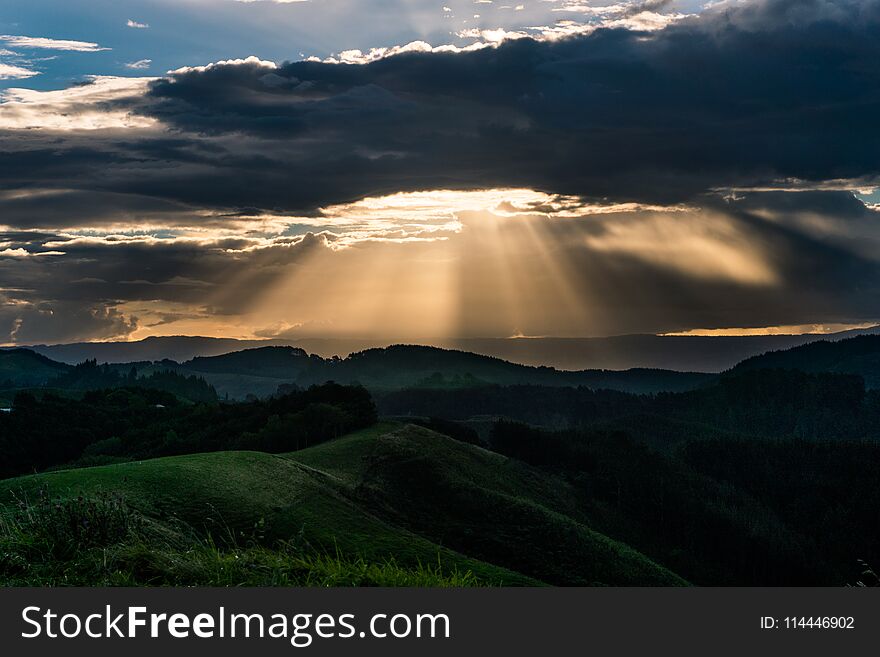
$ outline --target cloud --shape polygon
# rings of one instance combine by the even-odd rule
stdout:
[[[217,225],[216,234],[174,236],[174,230],[138,232],[135,222],[124,234],[74,230],[0,234],[5,249],[30,251],[61,250],[65,255],[49,258],[0,258],[0,278],[9,289],[7,314],[41,305],[94,308],[109,304],[125,317],[137,316],[140,326],[156,325],[205,333],[279,324],[312,326],[327,334],[410,337],[510,335],[516,328],[530,335],[574,335],[686,330],[691,328],[871,321],[880,315],[880,272],[878,215],[845,192],[749,192],[735,200],[711,194],[692,206],[603,205],[524,190],[497,190],[469,193],[450,191],[371,198],[326,209],[308,225],[309,218],[287,217],[287,228],[260,236],[248,230],[246,216],[241,224]]]
[[[169,72],[170,76],[177,76],[189,74],[201,74],[208,73],[215,70],[231,67],[249,67],[259,69],[277,69],[278,65],[274,62],[261,59],[255,56],[248,56],[250,57],[236,59],[224,60],[200,66],[185,66]]]
[[[23,257],[0,257],[0,278],[4,283],[0,296],[0,343],[6,342],[3,337],[19,325],[13,341],[23,342],[111,338],[129,334],[139,326],[138,316],[149,323],[173,309],[190,317],[196,315],[216,321],[226,315],[245,312],[255,296],[254,291],[270,288],[276,280],[316,250],[326,250],[326,240],[313,234],[301,235],[262,249],[230,252],[231,241],[158,239],[154,236],[107,236],[91,238],[69,234],[27,233],[3,234],[0,239],[10,243],[9,249],[30,251],[63,244],[64,255],[51,258]]]
[[[673,0],[638,0],[631,2],[622,2],[604,5],[587,4],[578,0],[569,0],[553,8],[553,12],[577,13],[604,19],[611,17],[622,18],[628,18],[646,12],[659,12],[675,4]]]
[[[130,194],[103,192],[90,192],[54,186],[50,188],[22,190],[16,193],[0,194],[0,201],[6,222],[14,220],[16,228],[27,230],[64,230],[77,228],[107,233],[120,232],[139,226],[143,230],[159,231],[191,224],[196,227],[209,223],[204,214],[194,207],[150,197],[137,197]]]
[[[0,257],[7,257],[20,258],[24,257],[47,256],[66,255],[61,251],[50,251],[32,252],[22,248],[8,248],[0,250]]]
[[[144,127],[152,125],[156,122],[148,117],[131,114],[126,107],[139,94],[144,92],[153,78],[135,78],[104,76],[94,76],[82,84],[65,89],[52,91],[41,91],[19,88],[10,88],[0,92],[0,130],[57,130],[62,131],[95,130],[119,127]]]
[[[24,79],[39,75],[39,72],[34,70],[19,66],[0,63],[0,80],[17,79]]]
[[[874,126],[874,97],[880,84],[880,69],[864,63],[880,60],[880,11],[877,3],[827,2],[786,3],[779,0],[717,9],[649,33],[613,28],[547,43],[524,38],[472,52],[428,52],[428,45],[401,49],[393,56],[365,56],[369,65],[339,65],[308,61],[280,64],[250,58],[179,69],[151,84],[109,78],[58,92],[10,91],[0,109],[0,127],[70,129],[93,127],[141,127],[147,131],[85,142],[74,136],[45,150],[34,135],[25,143],[10,133],[0,139],[21,150],[17,174],[0,169],[5,187],[21,178],[40,188],[52,186],[42,173],[51,161],[54,180],[66,179],[55,154],[71,148],[71,166],[87,156],[114,166],[113,175],[89,179],[78,168],[68,172],[74,186],[162,198],[170,201],[221,208],[253,207],[272,212],[305,212],[358,197],[433,187],[452,188],[531,187],[552,192],[621,201],[675,203],[716,188],[768,185],[791,177],[817,185],[828,179],[865,177],[880,174],[880,136]],[[170,128],[174,146],[161,131]]]
[[[112,305],[85,306],[61,302],[18,303],[12,302],[0,293],[0,342],[27,344],[50,343],[123,338],[138,328],[137,317],[127,317]]]
[[[124,67],[134,70],[145,70],[151,67],[152,61],[151,59],[143,59],[132,62],[126,63]]]
[[[503,40],[528,36],[525,32],[521,34],[496,30],[467,30],[459,33],[460,36],[473,36],[484,39],[482,42],[463,47],[447,44],[439,46],[433,46],[429,43],[419,40],[396,46],[371,48],[367,53],[357,49],[346,50],[324,59],[322,63],[337,64],[365,64],[408,53],[460,53],[469,52],[497,45]],[[312,61],[321,61],[316,59]]]
[[[132,280],[125,280],[119,281],[119,285],[165,285],[174,286],[197,287],[209,287],[215,284],[195,279],[188,278],[184,276],[175,276],[165,281],[153,282],[144,279]]]
[[[65,51],[86,52],[95,52],[111,49],[103,47],[96,43],[72,40],[62,40],[43,37],[20,36],[10,35],[0,35],[0,41],[6,42],[9,46],[13,47],[35,49],[45,49]]]
[[[299,210],[394,189],[412,190],[426,187],[535,187],[560,193],[643,201],[680,201],[714,187],[756,184],[787,177],[816,181],[877,173],[880,168],[880,136],[873,126],[872,98],[880,84],[880,69],[862,64],[880,59],[880,11],[877,3],[838,2],[842,15],[831,21],[817,1],[812,15],[800,8],[780,15],[784,2],[772,2],[715,11],[649,33],[607,28],[586,36],[541,43],[527,37],[470,53],[436,52],[421,44],[358,66],[302,62],[276,65],[251,59],[181,70],[154,84],[139,111],[182,133],[223,140],[222,148],[256,155],[248,139],[277,141],[259,147],[265,170],[236,173],[216,198],[219,203]],[[217,181],[191,170],[188,188],[168,187],[181,200],[204,203],[209,195],[199,186]]]
[[[129,18],[126,23],[127,27],[137,29],[147,29],[151,26],[149,24],[138,22]]]

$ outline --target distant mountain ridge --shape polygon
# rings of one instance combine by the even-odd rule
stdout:
[[[637,368],[716,373],[729,369],[745,359],[773,350],[785,349],[817,341],[836,341],[859,335],[879,332],[877,327],[830,334],[707,337],[690,336],[627,335],[592,338],[473,338],[408,341],[419,346],[434,346],[489,356],[524,365],[554,367],[561,370],[624,370]],[[315,338],[244,340],[190,336],[166,336],[126,342],[82,343],[28,346],[32,350],[60,362],[75,364],[87,359],[95,359],[100,363],[120,363],[169,359],[182,363],[197,357],[211,357],[245,349],[272,346],[295,346],[322,357],[345,356],[374,348],[386,347],[396,341],[363,339]]]
[[[60,362],[70,364],[76,364],[93,358],[100,363],[125,363],[168,360],[182,362],[200,356],[215,356],[253,347],[276,345],[288,345],[289,341],[265,340],[240,340],[232,338],[218,338],[195,336],[153,336],[142,340],[127,342],[90,342],[50,345],[33,345],[26,348]]]
[[[117,363],[106,366],[126,374],[135,365],[140,376],[169,371],[201,377],[216,389],[221,398],[240,399],[250,394],[262,397],[274,394],[280,386],[305,387],[330,381],[346,384],[360,384],[376,392],[406,389],[444,390],[469,389],[492,385],[505,386],[583,387],[641,394],[688,391],[703,387],[718,378],[715,374],[646,368],[634,368],[622,371],[595,369],[573,371],[514,363],[496,357],[463,351],[416,345],[394,345],[360,351],[343,358],[324,358],[299,347],[263,344],[257,347],[182,360],[140,358],[133,362]],[[746,359],[729,370],[727,375],[758,369],[795,369],[811,373],[853,374],[863,377],[868,388],[880,388],[880,335],[858,335],[849,339],[820,340],[786,350],[769,352]],[[0,350],[0,382],[15,387],[41,386],[69,371],[71,366],[27,349]],[[136,345],[132,355],[142,356],[145,345],[152,352],[166,354],[168,345],[182,354],[207,345],[217,351],[243,344],[239,341],[219,340],[206,343],[200,338],[155,338],[154,342],[128,343],[108,343],[112,346]]]
[[[198,376],[214,387],[222,398],[241,399],[250,394],[263,397],[273,394],[282,386],[305,387],[330,381],[348,384],[359,384],[376,391],[410,388],[437,389],[471,388],[489,385],[523,385],[604,388],[642,394],[663,391],[682,391],[696,388],[712,379],[714,375],[647,369],[620,371],[587,370],[576,372],[515,364],[493,357],[453,350],[411,345],[394,345],[384,348],[375,348],[353,354],[346,358],[324,358],[290,346],[264,346],[212,356],[200,356],[181,362],[168,359],[155,361],[143,360],[99,366],[127,375],[133,366],[141,377],[170,371],[187,376]],[[0,372],[7,372],[6,382],[16,387],[42,385],[74,369],[71,365],[55,362],[36,352],[24,349],[0,351]]]
[[[269,386],[287,383],[303,387],[331,380],[346,384],[359,383],[370,389],[385,390],[415,387],[448,389],[486,385],[505,385],[582,386],[644,393],[687,390],[695,388],[711,379],[712,375],[643,369],[623,371],[562,371],[547,367],[524,366],[492,357],[459,351],[412,345],[393,345],[385,348],[365,350],[343,359],[326,359],[293,347],[264,347],[213,357],[199,357],[179,365],[181,370],[203,376],[222,393],[225,381],[232,375],[277,380],[265,382]]]

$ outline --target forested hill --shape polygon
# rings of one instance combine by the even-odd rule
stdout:
[[[31,350],[21,349],[0,350],[0,388],[39,386],[45,385],[48,381],[70,370],[70,366],[50,359]]]
[[[168,360],[100,365],[93,360],[75,366],[59,363],[26,349],[0,350],[0,390],[35,387],[81,390],[132,385],[165,389],[194,401],[214,398],[243,399],[249,396],[266,397],[279,392],[334,381],[344,384],[360,384],[379,395],[401,390],[418,391],[472,391],[491,386],[537,386],[551,388],[583,388],[651,395],[702,390],[718,381],[720,375],[652,369],[568,371],[518,364],[469,352],[422,346],[396,345],[359,351],[346,358],[325,358],[291,346],[270,346],[190,359],[182,363]],[[721,376],[721,380],[758,370],[795,370],[807,373],[852,374],[863,378],[868,389],[880,388],[880,336],[866,335],[838,341],[821,341],[783,351],[770,352],[744,361]]]
[[[204,376],[223,394],[229,375],[260,377],[264,381],[250,381],[251,386],[260,386],[269,393],[281,382],[294,384],[303,387],[331,380],[342,383],[359,383],[370,389],[381,390],[408,388],[441,389],[473,388],[488,385],[582,386],[626,391],[636,393],[650,393],[693,389],[713,379],[713,375],[646,369],[636,369],[624,371],[589,370],[574,372],[515,364],[496,358],[460,351],[421,346],[397,345],[355,353],[344,359],[319,357],[293,347],[267,347],[242,351],[213,357],[197,358],[180,365],[181,369]]]
[[[311,355],[302,349],[286,346],[269,346],[206,357],[197,357],[182,363],[170,360],[101,364],[92,359],[73,366],[57,362],[27,349],[0,350],[0,391],[11,400],[16,388],[49,387],[65,390],[85,390],[126,386],[136,386],[163,389],[193,401],[209,401],[217,395],[231,400],[274,395],[279,391],[308,387],[331,381],[347,384],[360,384],[376,392],[410,388],[433,390],[470,389],[493,385],[527,385],[619,390],[639,394],[692,390],[714,379],[714,375],[647,369],[621,371],[591,370],[573,372],[515,364],[496,358],[460,351],[421,346],[397,345],[358,352],[344,359]]]
[[[369,426],[377,421],[374,404],[364,388],[327,384],[266,400],[234,404],[184,403],[168,392],[140,387],[88,391],[78,400],[47,394],[39,398],[26,392],[18,393],[11,411],[0,415],[0,479],[77,461],[79,466],[179,454],[244,449],[274,452],[296,449]]]
[[[880,390],[866,391],[862,379],[854,374],[808,373],[786,370],[759,370],[728,376],[698,390],[642,396],[614,391],[583,388],[552,388],[536,386],[493,386],[469,390],[436,390],[410,389],[375,395],[380,412],[386,415],[432,417],[478,424],[486,419],[504,418],[555,429],[607,426],[624,429],[635,437],[657,446],[664,446],[695,437],[715,438],[741,436],[763,439],[796,438],[807,440],[880,440]]]
[[[0,406],[7,409],[20,392],[61,394],[68,397],[77,398],[87,391],[113,388],[130,387],[164,391],[188,402],[217,402],[217,391],[200,376],[176,371],[177,363],[166,364],[134,363],[122,366],[100,365],[91,359],[75,366],[55,362],[41,355],[26,349],[10,350],[0,350]]]
[[[860,375],[868,388],[880,388],[880,335],[866,335],[839,341],[820,341],[785,350],[768,352],[745,360],[730,370],[730,374],[738,374],[745,371],[763,369],[779,369],[798,370],[806,372],[827,372]]]

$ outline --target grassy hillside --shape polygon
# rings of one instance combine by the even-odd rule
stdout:
[[[559,481],[501,457],[418,428],[382,425],[321,446],[282,457],[256,452],[223,452],[175,457],[26,476],[0,482],[0,502],[9,514],[22,500],[91,498],[105,490],[122,495],[126,504],[147,520],[156,537],[188,533],[201,538],[200,548],[167,554],[166,546],[151,540],[113,554],[119,569],[109,583],[128,581],[130,571],[154,583],[201,583],[206,577],[187,573],[182,564],[208,559],[212,569],[222,571],[224,559],[241,569],[241,562],[253,563],[253,572],[242,573],[240,579],[207,578],[210,583],[254,583],[254,572],[281,573],[290,544],[308,546],[307,557],[298,552],[295,559],[317,559],[315,568],[351,574],[376,569],[388,577],[375,581],[451,582],[468,573],[478,582],[490,584],[579,583],[628,584],[681,584],[682,580],[636,552],[588,529],[579,519],[564,514],[575,506],[569,489]],[[408,460],[414,464],[403,469],[419,475],[413,482],[396,467]],[[310,581],[272,576],[272,581]],[[430,462],[431,478],[421,477]],[[425,527],[418,519],[421,513],[429,521]],[[434,564],[437,570],[425,572],[426,564]],[[239,559],[228,556],[245,548]]]
[[[343,484],[363,506],[385,519],[456,550],[556,584],[599,585],[677,585],[684,581],[629,547],[591,530],[579,509],[581,505],[574,490],[562,480],[508,458],[471,445],[462,444],[420,427],[408,425],[374,435],[356,434],[326,444],[291,454],[290,458],[319,470]]]

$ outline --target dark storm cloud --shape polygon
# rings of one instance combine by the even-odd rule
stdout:
[[[157,303],[157,313],[163,323],[200,315],[194,313],[162,312],[169,304],[201,310],[201,315],[217,316],[244,312],[252,300],[254,291],[265,288],[296,266],[301,258],[326,245],[323,237],[309,234],[286,243],[259,249],[231,253],[227,250],[248,246],[243,240],[227,240],[180,242],[129,242],[110,239],[85,239],[47,233],[0,233],[0,342],[36,343],[118,338],[129,334],[145,322],[123,309],[125,303]],[[51,248],[64,255],[4,255],[5,249],[41,254]]]
[[[153,117],[175,130],[176,136],[143,132],[139,138],[113,133],[88,140],[56,133],[23,141],[7,132],[1,139],[16,146],[0,155],[0,179],[12,185],[52,185],[64,181],[82,189],[135,194],[223,208],[249,207],[304,212],[332,203],[399,190],[525,186],[552,192],[627,200],[678,201],[718,186],[760,184],[780,178],[817,180],[880,174],[880,132],[875,128],[880,102],[880,5],[877,0],[769,0],[718,8],[650,34],[618,29],[552,42],[521,39],[472,53],[407,53],[360,66],[298,61],[273,68],[255,62],[218,65],[181,72],[154,83],[146,96],[115,101],[122,109]],[[102,101],[101,108],[115,108],[114,101]]]
[[[713,11],[650,35],[624,30],[601,30],[590,36],[549,43],[523,39],[492,49],[456,54],[404,54],[357,67],[297,61],[272,71],[255,63],[197,69],[155,83],[143,111],[184,132],[264,139],[265,165],[244,174],[233,195],[254,195],[247,205],[270,203],[297,209],[401,188],[527,186],[560,193],[642,200],[682,200],[711,187],[753,183],[791,177],[813,180],[875,175],[880,167],[880,132],[876,128],[880,94],[880,2],[775,0]],[[195,186],[207,182],[195,175],[190,181]]]
[[[14,242],[0,232],[0,243],[9,242],[9,248],[37,253],[51,248],[65,254],[61,256],[4,257],[0,249],[0,278],[3,287],[27,291],[16,296],[29,302],[37,301],[44,297],[83,302],[96,299],[106,302],[157,300],[193,303],[204,302],[208,295],[207,288],[218,287],[215,303],[219,305],[231,304],[236,312],[241,310],[250,294],[247,288],[268,285],[286,268],[295,265],[297,258],[324,246],[324,239],[311,233],[290,243],[230,254],[228,249],[242,245],[240,240],[178,242],[166,241],[155,242],[82,239],[78,238],[23,236]]]
[[[1,201],[3,210],[3,222],[22,229],[35,228],[61,229],[86,226],[101,227],[107,224],[124,224],[181,225],[192,218],[196,208],[158,198],[110,192],[75,190],[53,190],[10,198]]]
[[[7,299],[0,290],[0,341],[27,344],[54,343],[69,341],[121,338],[127,336],[138,327],[137,318],[123,316],[116,307],[103,304],[84,306],[78,303],[41,301],[36,303],[27,303]]]

